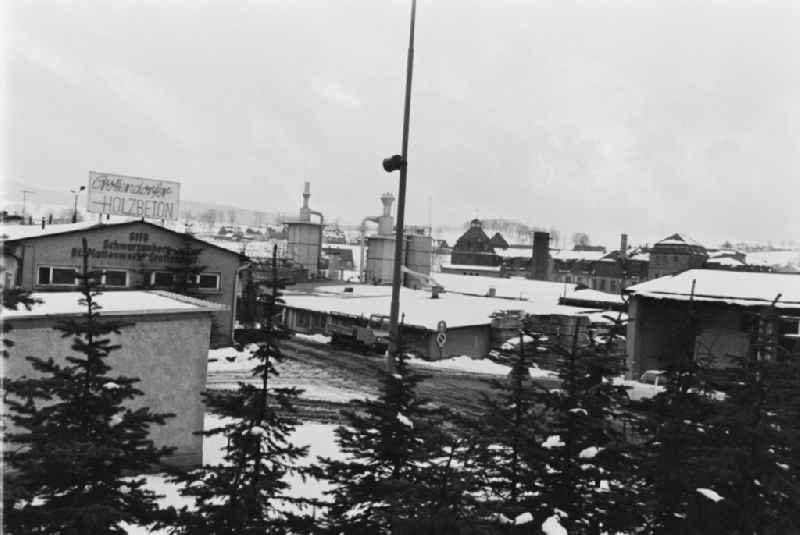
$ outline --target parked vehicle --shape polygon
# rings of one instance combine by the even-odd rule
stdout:
[[[385,352],[389,344],[389,316],[374,314],[367,318],[363,316],[356,316],[339,313],[331,313],[326,329],[326,334],[331,337],[331,344],[335,347],[345,348],[367,352],[374,352],[381,353]]]

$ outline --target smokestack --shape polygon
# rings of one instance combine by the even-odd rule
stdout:
[[[310,187],[310,182],[306,181],[304,184],[303,203],[303,204],[302,208],[307,210],[309,209]]]
[[[550,245],[550,234],[546,232],[534,232],[533,243],[533,257],[531,263],[531,269],[530,278],[537,280],[549,280],[550,262],[550,255],[549,251]]]
[[[620,239],[620,258],[625,259],[627,256],[628,240],[628,236],[626,233],[622,233]]]

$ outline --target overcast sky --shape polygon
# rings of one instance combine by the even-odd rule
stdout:
[[[652,241],[678,230],[713,245],[722,240],[800,240],[800,2],[668,1],[418,1],[407,212],[410,223],[427,224],[430,199],[434,225],[457,223],[473,217],[505,217],[566,232],[585,231],[596,241],[610,241],[623,231],[635,242]],[[36,187],[67,190],[86,180],[89,169],[181,181],[183,198],[284,212],[299,208],[303,181],[312,181],[312,207],[349,224],[380,212],[379,194],[397,189],[397,176],[382,172],[381,158],[400,151],[409,1],[107,1],[5,1],[5,177]]]

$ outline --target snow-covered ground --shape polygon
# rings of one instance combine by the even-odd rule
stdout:
[[[308,455],[300,465],[308,465],[316,461],[317,457],[344,458],[335,440],[335,425],[315,423],[304,423],[288,438],[291,442],[299,446],[309,445]],[[180,495],[178,486],[167,481],[165,475],[145,475],[146,487],[163,496],[158,502],[162,507],[173,506],[179,508],[185,505],[191,507],[192,501]],[[289,495],[296,497],[325,500],[324,493],[331,488],[327,482],[309,478],[304,481],[298,476],[290,476],[285,479],[291,484]],[[224,454],[225,436],[204,437],[203,448],[203,463],[213,465],[221,463]],[[150,530],[146,527],[123,524],[129,535],[165,535],[167,530]],[[225,424],[225,420],[214,415],[207,414],[204,422],[205,430]]]
[[[462,356],[436,361],[430,361],[419,359],[410,359],[409,364],[414,367],[429,368],[444,370],[450,370],[463,373],[472,373],[490,375],[498,375],[505,376],[511,371],[511,367],[494,362],[488,359],[472,359],[470,356]],[[557,376],[554,372],[534,367],[530,369],[530,374],[532,378],[556,378]]]
[[[303,391],[299,394],[302,399],[338,403],[347,403],[355,399],[373,398],[372,390],[362,387],[346,377],[336,376],[329,370],[304,364],[301,358],[295,358],[290,349],[286,351],[289,359],[277,366],[279,375],[270,379],[270,385],[277,387],[295,387]],[[240,381],[260,384],[261,380],[251,376],[251,372],[256,363],[251,357],[251,351],[255,347],[251,345],[240,351],[232,347],[221,348],[209,351],[208,376],[207,387],[213,389],[235,389]]]

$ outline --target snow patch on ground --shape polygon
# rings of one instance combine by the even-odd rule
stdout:
[[[430,368],[442,370],[450,370],[468,373],[472,373],[490,375],[500,375],[504,376],[510,373],[512,367],[494,362],[488,359],[474,359],[466,355],[435,361],[429,361],[415,358],[408,361],[410,365],[420,367]],[[549,378],[553,379],[557,378],[557,374],[551,371],[533,367],[529,371],[531,378]]]
[[[321,344],[327,344],[331,342],[331,337],[320,334],[314,334],[294,333],[293,337],[298,339]]]
[[[343,453],[339,450],[334,431],[337,425],[316,423],[303,423],[288,439],[297,446],[309,446],[308,455],[299,464],[304,467],[313,463],[318,456],[336,459],[344,459]],[[193,500],[180,495],[179,486],[169,482],[164,475],[157,474],[144,476],[147,488],[162,496],[158,503],[163,507],[172,506],[178,508],[192,505]],[[289,496],[325,500],[324,493],[331,488],[327,482],[311,478],[304,479],[298,475],[289,475],[286,479],[290,485]],[[203,438],[203,463],[213,465],[223,463],[224,449],[227,440],[224,434]],[[145,527],[121,523],[129,535],[166,535],[168,530],[150,530]],[[231,419],[218,417],[212,414],[206,414],[204,428],[208,430],[231,423]]]

